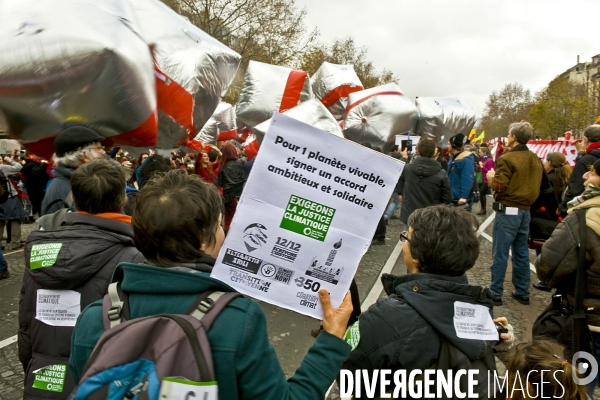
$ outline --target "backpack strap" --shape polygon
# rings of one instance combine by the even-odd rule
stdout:
[[[233,300],[238,297],[243,297],[242,293],[234,292],[208,291],[201,294],[194,303],[191,308],[189,315],[201,321],[207,331],[209,330],[215,320],[223,309]]]
[[[70,209],[73,205],[74,204],[73,195],[71,191],[70,191],[68,195],[65,199],[56,199],[49,203],[44,210],[44,215],[48,214],[49,209],[56,204],[60,202],[63,202],[63,206],[60,208],[65,208]]]
[[[129,319],[130,319],[129,312],[128,295],[122,291],[119,281],[109,284],[108,290],[108,294],[104,296],[102,309],[103,321],[105,330],[112,328]]]

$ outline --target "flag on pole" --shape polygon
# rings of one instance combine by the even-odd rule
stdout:
[[[481,142],[479,143],[483,143],[484,139],[485,131],[481,131],[483,132],[477,137],[477,141],[478,140]]]
[[[472,129],[470,132],[469,136],[468,137],[469,140],[472,141],[475,139],[476,133],[476,129]]]

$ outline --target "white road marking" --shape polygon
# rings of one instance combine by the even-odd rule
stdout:
[[[486,239],[491,243],[493,242],[493,240],[491,236],[484,232],[478,232],[480,235]],[[530,270],[536,273],[536,269],[534,265],[532,263],[528,263],[530,264]],[[509,250],[509,254],[512,258],[512,251]]]
[[[11,337],[4,340],[0,341],[0,349],[5,347],[17,341],[17,335],[15,335]]]

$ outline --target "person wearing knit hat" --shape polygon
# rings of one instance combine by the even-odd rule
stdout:
[[[58,134],[54,141],[55,152],[53,158],[55,167],[52,171],[54,176],[47,189],[41,207],[41,216],[54,212],[62,208],[66,199],[71,191],[70,182],[71,175],[75,169],[82,165],[95,159],[105,157],[106,154],[101,143],[105,138],[92,129],[84,126],[73,126],[65,129]]]
[[[584,181],[583,176],[588,170],[591,165],[600,158],[600,124],[594,124],[587,127],[584,131],[582,145],[584,151],[578,157],[574,168],[567,184],[567,190],[563,199],[559,207],[559,211],[563,217],[567,215],[568,203],[575,197],[581,194],[584,190]]]
[[[448,149],[450,156],[448,163],[448,176],[452,193],[452,200],[455,205],[465,207],[466,210],[471,211],[472,205],[473,188],[475,181],[475,163],[473,153],[464,150],[464,146],[467,142],[467,138],[464,134],[458,133],[449,139],[448,144]]]

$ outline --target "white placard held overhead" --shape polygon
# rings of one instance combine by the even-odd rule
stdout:
[[[275,114],[266,134],[237,208],[231,227],[211,275],[247,295],[317,318],[322,318],[322,309],[319,303],[318,290],[325,287],[330,293],[334,308],[340,305],[349,287],[361,258],[368,249],[377,226],[404,166],[402,162],[280,114]]]

